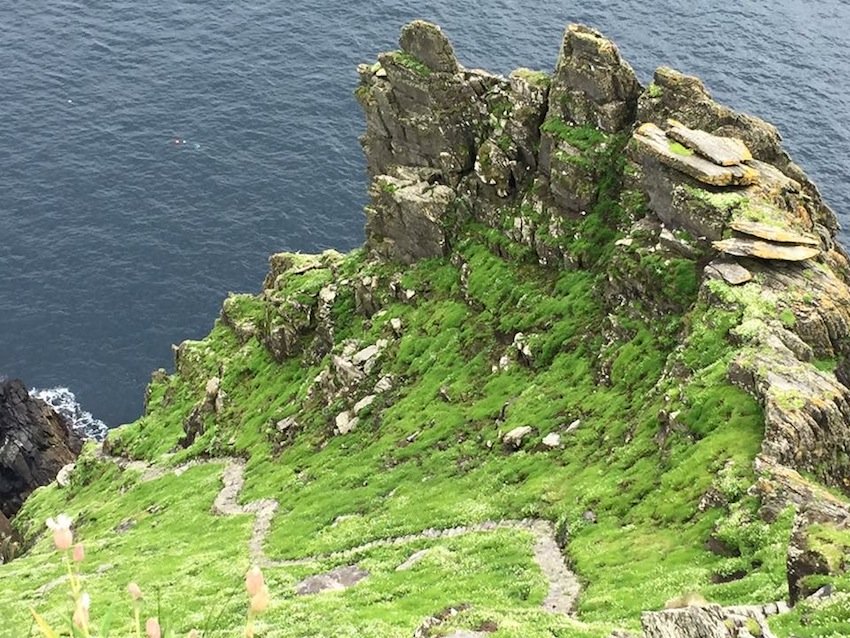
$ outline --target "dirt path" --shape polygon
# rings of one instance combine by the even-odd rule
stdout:
[[[534,537],[533,558],[547,580],[550,587],[542,606],[547,612],[572,614],[580,589],[578,578],[565,564],[564,557],[556,541],[554,525],[549,521],[538,519],[487,521],[471,525],[443,529],[429,528],[417,533],[390,538],[373,540],[349,549],[296,559],[274,560],[265,555],[264,546],[275,513],[279,506],[278,500],[263,499],[244,504],[238,503],[244,484],[245,461],[237,458],[227,457],[201,461],[191,461],[171,469],[100,453],[100,458],[114,462],[121,468],[141,472],[141,482],[151,481],[171,473],[178,475],[192,467],[204,464],[225,464],[222,480],[223,484],[213,503],[213,513],[220,516],[254,515],[254,522],[248,548],[251,561],[262,567],[281,567],[310,564],[325,559],[353,558],[357,555],[379,547],[399,546],[422,540],[432,540],[457,537],[470,534],[490,533],[499,530],[510,529],[529,533]]]

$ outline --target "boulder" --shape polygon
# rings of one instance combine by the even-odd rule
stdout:
[[[347,434],[355,429],[358,423],[358,419],[351,414],[348,410],[337,415],[335,419],[335,429],[338,434],[343,435]]]
[[[368,407],[371,406],[377,397],[373,394],[365,397],[359,401],[353,406],[352,411],[354,415],[359,415],[359,413]]]
[[[514,429],[504,435],[502,440],[506,447],[516,450],[521,447],[526,436],[532,432],[532,428],[529,426],[522,426]]]
[[[24,384],[18,380],[0,381],[0,512],[8,518],[14,517],[26,498],[35,488],[52,482],[63,467],[76,459],[82,447],[82,441],[70,424],[45,402],[30,396]]]
[[[56,482],[59,486],[64,488],[70,485],[72,475],[76,467],[76,463],[69,463],[62,467],[57,474],[56,478]]]
[[[554,432],[547,435],[543,438],[542,443],[546,448],[555,449],[561,446],[561,438],[559,434]]]

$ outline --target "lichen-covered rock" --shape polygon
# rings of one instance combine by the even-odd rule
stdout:
[[[850,569],[850,513],[845,508],[842,516],[829,515],[823,511],[804,509],[796,515],[791,534],[786,558],[789,599],[792,605],[814,594],[820,588],[820,584],[812,584],[808,579],[812,576],[837,576],[846,574]]]
[[[571,24],[566,29],[552,82],[549,98],[549,118],[554,116],[578,125],[590,125],[611,133],[623,130],[633,122],[641,87],[631,66],[621,58],[617,46],[596,30],[583,25]]]
[[[691,129],[673,120],[665,135],[701,156],[720,166],[735,166],[753,159],[752,155],[744,142],[739,139],[714,135],[701,130]]]
[[[370,189],[371,203],[366,209],[367,222],[366,231],[368,248],[385,259],[409,263],[426,258],[444,256],[449,248],[449,230],[456,222],[455,191],[444,185],[428,180],[428,176],[414,170],[398,168],[395,176],[383,175],[376,177]]]
[[[773,521],[789,506],[794,506],[796,513],[787,551],[786,562],[789,600],[792,605],[813,594],[817,587],[806,582],[809,576],[839,575],[850,569],[850,564],[840,559],[850,551],[850,506],[819,485],[764,454],[756,459],[755,468],[759,476],[753,492],[761,499],[760,515],[767,521]],[[839,539],[843,536],[848,546],[844,546]]]
[[[35,488],[52,482],[63,466],[74,461],[81,450],[82,442],[69,423],[44,401],[30,396],[24,384],[18,380],[1,380],[0,385],[0,512],[8,518],[14,517],[27,497]]]
[[[740,233],[773,242],[796,244],[812,246],[820,246],[821,243],[819,239],[810,235],[800,232],[796,232],[792,229],[781,226],[777,226],[773,224],[743,219],[732,219],[728,225],[731,229]]]
[[[513,163],[508,154],[511,150],[512,142],[507,141],[507,148],[500,147],[497,142],[487,139],[479,148],[474,167],[477,176],[483,183],[495,188],[498,196],[503,198],[508,196],[513,186]]]
[[[289,253],[281,253],[270,258],[270,271],[266,278],[261,296],[262,315],[256,320],[256,335],[277,361],[281,361],[298,353],[311,342],[304,338],[315,331],[312,350],[314,358],[320,359],[330,347],[328,341],[333,329],[329,306],[331,299],[336,293],[336,287],[331,283],[334,278],[334,268],[340,257],[335,251],[328,251],[320,255],[305,255]]]
[[[193,443],[197,437],[203,434],[206,428],[206,419],[220,413],[224,408],[225,394],[221,389],[221,381],[219,377],[212,377],[205,384],[204,396],[193,408],[183,425],[184,434],[178,443],[182,447],[187,447]]]
[[[635,133],[633,139],[643,150],[665,165],[683,173],[704,184],[715,186],[725,186],[748,185],[756,183],[759,176],[758,172],[749,166],[741,164],[729,165],[719,165],[678,144],[664,133],[661,128],[651,123],[644,123]]]
[[[764,407],[765,433],[762,448],[764,454],[790,467],[811,472],[829,484],[849,490],[848,460],[850,452],[850,390],[838,381],[833,374],[822,372],[810,363],[802,361],[778,338],[743,350],[730,364],[729,379],[759,398]]]
[[[320,593],[328,591],[342,591],[354,585],[369,576],[369,572],[357,566],[343,566],[325,573],[308,577],[296,585],[295,590],[298,595],[307,595]]]
[[[433,72],[454,74],[458,72],[460,67],[451,44],[439,26],[420,20],[415,20],[402,28],[399,44],[402,51],[414,57],[421,62]]]

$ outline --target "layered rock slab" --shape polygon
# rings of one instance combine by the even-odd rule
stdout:
[[[698,155],[689,149],[681,148],[659,127],[651,123],[645,123],[636,131],[633,138],[647,152],[664,164],[685,174],[704,184],[715,186],[735,186],[755,184],[758,180],[758,172],[752,168],[741,164],[721,165]]]

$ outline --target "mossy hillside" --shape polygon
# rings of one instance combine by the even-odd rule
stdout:
[[[741,486],[751,484],[751,462],[760,445],[762,416],[757,403],[724,380],[731,349],[726,333],[739,315],[701,305],[670,321],[641,320],[639,311],[610,316],[601,304],[598,274],[584,271],[559,272],[495,256],[473,228],[456,246],[456,257],[469,266],[466,288],[452,259],[429,260],[399,273],[356,252],[333,264],[281,278],[282,297],[308,302],[318,283],[375,275],[383,285],[397,278],[417,295],[409,302],[397,301],[382,284],[381,313],[369,319],[355,313],[354,292],[342,286],[334,304],[336,351],[350,338],[366,345],[387,337],[390,342],[370,380],[391,374],[396,385],[362,414],[357,430],[345,436],[332,436],[333,420],[346,401],[326,406],[310,396],[314,378],[329,362],[311,358],[312,333],[303,335],[302,354],[277,363],[255,336],[242,343],[230,326],[219,321],[207,339],[189,344],[181,372],[153,385],[145,417],[109,436],[112,448],[130,456],[173,465],[194,457],[238,455],[248,458],[243,502],[270,497],[281,502],[265,547],[271,558],[316,557],[310,565],[272,569],[268,575],[276,601],[266,619],[267,635],[408,636],[423,618],[447,606],[470,602],[473,609],[457,617],[458,627],[492,620],[501,628],[493,636],[605,636],[613,624],[636,628],[640,612],[691,590],[722,603],[759,602],[783,597],[786,518],[771,526],[758,522]],[[123,609],[125,583],[133,578],[149,590],[160,589],[164,615],[181,631],[198,624],[210,609],[223,609],[220,627],[237,628],[245,610],[237,591],[248,560],[249,517],[213,518],[209,508],[220,486],[220,471],[210,464],[137,486],[131,473],[96,464],[84,473],[73,490],[42,489],[29,501],[19,520],[30,537],[49,514],[65,510],[78,520],[78,535],[91,540],[90,563],[121,565],[88,577],[88,586],[101,608]],[[353,557],[373,575],[347,592],[297,598],[292,588],[299,578],[340,564],[327,554],[377,539],[489,520],[540,516],[557,522],[568,538],[567,556],[584,583],[578,610],[582,624],[541,611],[546,585],[530,557],[530,536],[510,531],[364,551]],[[43,538],[30,555],[0,570],[13,595],[0,602],[0,611],[14,627],[28,629],[27,610],[12,599],[26,600],[55,618],[63,603],[58,589],[38,603],[33,592],[60,572]],[[203,396],[205,380],[220,373],[227,406],[188,449],[174,452],[187,414]],[[258,322],[260,297],[230,302],[229,316],[237,323]],[[533,436],[517,453],[504,450],[500,435],[522,424],[533,427]],[[703,549],[712,532],[741,553],[734,564]],[[699,512],[701,496],[719,484],[732,504]],[[428,546],[434,553],[408,573],[393,571],[412,551]],[[509,342],[518,331],[527,335],[534,357],[520,363]],[[562,432],[563,448],[548,451],[538,443],[547,433]],[[297,419],[299,430],[282,437],[274,425],[287,415]],[[116,535],[114,527],[128,518],[138,522],[129,532]],[[394,317],[405,327],[401,338],[389,338]],[[745,574],[736,581],[718,582],[734,570]],[[506,353],[512,364],[502,371],[497,363]],[[678,415],[663,425],[661,411]],[[579,420],[579,427],[567,435],[566,426]]]

